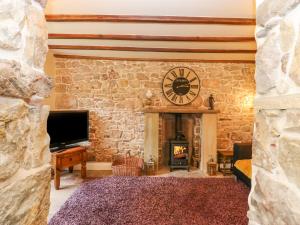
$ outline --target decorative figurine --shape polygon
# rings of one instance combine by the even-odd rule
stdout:
[[[148,89],[145,95],[147,99],[151,99],[153,97],[153,93],[151,92],[152,91]]]
[[[147,162],[153,163],[154,161],[152,154],[150,154],[149,159],[149,161]]]
[[[152,105],[152,101],[153,93],[152,94],[151,90],[147,90],[147,92],[145,94],[146,100],[145,101],[145,105],[148,106]]]
[[[211,94],[208,99],[209,104],[209,108],[210,110],[214,110],[214,106],[215,100],[212,94]]]

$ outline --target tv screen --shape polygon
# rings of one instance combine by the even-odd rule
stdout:
[[[50,111],[47,123],[47,130],[50,137],[50,152],[55,151],[66,148],[70,145],[79,142],[84,141],[88,141],[89,135],[89,111],[81,111]]]

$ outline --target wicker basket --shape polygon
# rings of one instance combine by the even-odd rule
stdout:
[[[127,156],[115,156],[112,165],[112,172],[114,176],[140,176],[142,175],[143,163],[143,159],[139,157],[135,157],[131,156],[130,155],[129,151],[126,155]]]

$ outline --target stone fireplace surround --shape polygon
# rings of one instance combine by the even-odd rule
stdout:
[[[174,113],[195,114],[199,114],[201,123],[200,129],[200,140],[201,144],[200,153],[200,169],[203,173],[207,173],[207,163],[211,157],[216,161],[217,153],[217,116],[219,112],[218,110],[209,110],[203,107],[177,107],[173,106],[171,107],[145,107],[144,112],[145,131],[144,136],[144,158],[145,162],[149,161],[150,157],[152,156],[155,162],[156,170],[160,169],[159,168],[159,150],[160,146],[159,139],[159,118],[162,113]]]

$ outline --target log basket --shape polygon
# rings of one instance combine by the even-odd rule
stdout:
[[[116,155],[113,157],[112,168],[112,172],[114,176],[141,176],[144,164],[143,159],[140,157],[132,156],[130,155],[130,151],[128,151],[125,156],[123,155]]]

